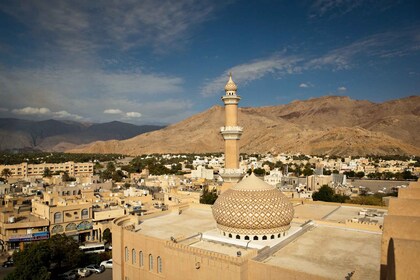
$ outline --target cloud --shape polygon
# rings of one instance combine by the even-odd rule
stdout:
[[[103,113],[108,114],[123,114],[123,112],[119,109],[107,109],[103,111],[105,112]]]
[[[286,75],[300,72],[300,68],[295,66],[302,59],[295,56],[285,56],[275,55],[268,58],[252,61],[252,62],[239,65],[230,68],[217,78],[212,81],[207,82],[201,89],[201,94],[204,96],[210,96],[219,92],[227,81],[228,73],[232,73],[234,80],[243,85],[263,77],[268,74],[273,74],[280,77]]]
[[[40,108],[29,107],[25,107],[25,108],[18,109],[14,109],[13,108],[12,113],[20,115],[49,115],[51,114],[51,110],[47,108],[44,107]]]
[[[135,112],[128,112],[124,115],[128,118],[139,118],[143,115],[141,113]]]
[[[321,17],[328,13],[331,13],[335,15],[342,15],[350,12],[356,8],[362,5],[364,1],[360,0],[318,0],[313,3],[313,4],[311,8],[311,12],[310,17]]]
[[[224,71],[220,76],[206,82],[201,88],[201,94],[204,96],[210,96],[218,93],[227,81],[228,73],[232,72],[234,80],[243,85],[270,74],[280,77],[319,69],[329,69],[333,71],[341,71],[350,69],[358,65],[358,63],[366,63],[371,60],[371,63],[378,63],[378,58],[389,59],[395,56],[402,56],[417,52],[420,38],[417,34],[419,28],[412,28],[397,32],[389,32],[381,33],[366,37],[344,46],[332,49],[321,55],[307,54],[298,55],[294,56],[283,53],[281,55],[275,54],[267,58],[262,58],[234,66]]]
[[[347,90],[347,88],[343,86],[339,87],[336,89],[340,92],[343,92]]]
[[[26,108],[17,109],[13,109],[12,112],[13,113],[17,115],[21,115],[39,117],[51,117],[61,119],[80,120],[84,119],[83,117],[76,114],[73,114],[68,112],[64,110],[55,112],[51,111],[49,108],[41,107],[43,108],[31,107],[24,107]]]
[[[190,31],[211,18],[217,4],[225,4],[207,0],[179,0],[175,1],[167,0],[156,1],[152,0],[133,1],[119,0],[109,1],[105,4],[101,1],[75,1],[57,0],[53,1],[43,0],[31,1],[17,0],[9,1],[5,0],[0,6],[0,10],[16,18],[36,33],[45,38],[45,43],[54,45],[65,52],[90,52],[94,50],[115,46],[123,50],[147,46],[162,51],[187,41]]]
[[[314,86],[310,83],[302,83],[298,86],[301,88],[307,88],[312,87]]]
[[[53,112],[53,117],[60,119],[64,119],[79,120],[83,120],[84,118],[82,116],[75,114],[70,113],[66,111],[62,110],[63,111]]]
[[[0,112],[7,112],[10,111],[6,108],[4,108],[0,107]]]

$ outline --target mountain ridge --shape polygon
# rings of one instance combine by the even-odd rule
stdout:
[[[323,97],[296,101],[287,104],[261,107],[240,107],[238,112],[239,116],[239,124],[245,128],[240,143],[241,152],[252,153],[274,152],[278,153],[283,152],[314,154],[358,155],[375,154],[381,155],[390,154],[401,154],[420,155],[420,96],[412,96],[380,103],[376,103],[366,100],[354,100],[348,97],[338,96],[327,96]],[[224,108],[218,104],[207,110],[158,131],[150,132],[122,141],[101,141],[83,145],[67,151],[76,152],[123,153],[133,155],[156,153],[194,153],[219,152],[223,151],[223,140],[219,133],[220,127],[224,125]]]
[[[81,123],[73,121],[64,121],[51,119],[40,121],[35,121],[11,118],[0,118],[0,150],[30,150],[55,151],[60,152],[69,149],[78,145],[99,140],[107,140],[116,139],[121,140],[133,137],[145,132],[161,129],[164,126],[145,125],[139,126],[131,124],[115,121],[104,123]]]

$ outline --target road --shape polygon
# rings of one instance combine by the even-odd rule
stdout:
[[[112,280],[112,269],[106,269],[103,273],[99,274],[93,274],[86,278],[86,280]],[[11,272],[14,268],[13,267],[9,268],[4,268],[0,267],[0,280],[3,280],[7,274]]]
[[[86,278],[86,280],[112,280],[112,269],[106,269],[103,273],[97,274],[93,274]]]

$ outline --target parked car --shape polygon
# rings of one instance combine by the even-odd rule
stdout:
[[[100,264],[100,266],[102,266],[106,268],[112,268],[112,259],[108,259],[110,260],[102,261]]]
[[[104,272],[105,268],[105,267],[93,264],[86,266],[85,268],[93,273],[100,273]]]
[[[69,271],[68,271],[62,274],[58,275],[59,280],[60,279],[67,280],[74,280],[78,278],[77,271],[75,270],[71,270]]]
[[[8,259],[10,260],[5,261],[2,266],[6,268],[6,267],[10,267],[14,265],[14,263],[12,259]]]
[[[86,268],[79,268],[77,271],[77,272],[80,278],[81,277],[88,277],[91,273],[92,275],[92,272]]]

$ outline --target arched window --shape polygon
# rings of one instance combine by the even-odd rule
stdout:
[[[258,236],[254,236],[253,240],[258,240]]]
[[[238,235],[236,235],[236,239],[240,239],[240,236]]]
[[[244,240],[245,238],[245,240],[249,240],[249,236],[245,236]]]
[[[83,209],[81,213],[82,219],[86,219],[89,218],[89,210],[87,209]]]
[[[274,239],[276,237],[273,235],[271,235],[271,239]]]
[[[52,229],[51,232],[54,233],[59,233],[64,231],[64,230],[63,226],[59,225],[55,225]]]
[[[56,212],[54,215],[54,223],[58,223],[62,222],[62,216],[60,212]]]
[[[143,253],[141,250],[139,253],[139,263],[140,267],[143,267],[144,266],[144,262]]]
[[[267,240],[267,236],[264,235],[262,238],[262,240]]]
[[[153,258],[152,254],[149,254],[149,270],[152,271],[153,271]]]
[[[132,249],[132,264],[135,264],[136,262],[136,253],[135,249]]]
[[[129,259],[129,251],[128,247],[125,247],[125,261],[127,262]]]
[[[232,234],[229,234],[228,237],[231,238],[232,238]]]
[[[66,226],[65,230],[66,228],[66,231],[72,231],[77,230],[77,227],[75,223],[70,223]]]
[[[160,256],[158,256],[157,259],[157,265],[158,273],[162,273],[162,260]]]

